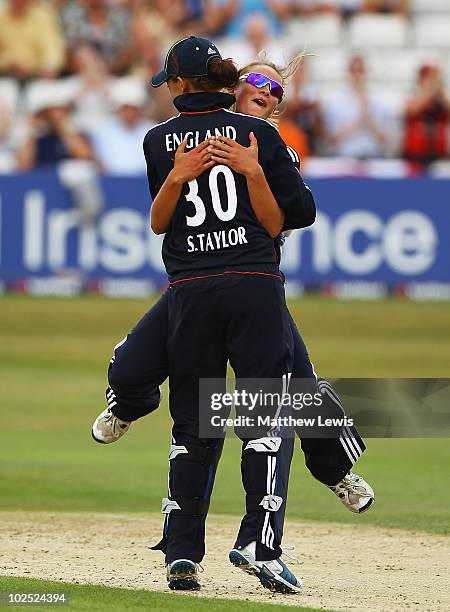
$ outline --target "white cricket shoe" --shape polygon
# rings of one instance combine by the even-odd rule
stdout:
[[[281,558],[270,561],[256,561],[255,554],[255,547],[256,543],[253,542],[241,549],[233,549],[229,554],[229,559],[232,564],[248,574],[256,576],[264,587],[269,589],[274,592],[278,592],[286,594],[299,593],[304,583],[292,573]]]
[[[370,486],[362,477],[350,471],[340,482],[333,486],[328,487],[339,497],[346,508],[352,512],[357,513],[361,513],[367,511],[373,503],[375,498],[373,489]]]
[[[101,412],[94,422],[92,428],[92,436],[95,441],[99,443],[107,444],[115,442],[127,432],[131,424],[131,422],[121,420],[112,413],[110,408],[107,408]]]

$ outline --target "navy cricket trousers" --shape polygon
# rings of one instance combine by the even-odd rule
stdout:
[[[168,334],[168,291],[166,291],[130,332],[124,340],[116,346],[108,371],[109,386],[106,391],[109,403],[114,403],[112,410],[117,417],[127,421],[134,421],[158,409],[160,398],[159,387],[169,375],[167,344]],[[326,485],[334,485],[343,478],[366,448],[356,429],[352,427],[340,437],[319,438],[304,438],[299,431],[299,436],[307,467],[314,477]],[[291,316],[290,323],[294,345],[294,363],[292,378],[315,378],[315,373],[304,342]]]
[[[167,564],[180,557],[200,562],[204,554],[205,522],[219,453],[223,442],[221,438],[204,438],[199,435],[199,379],[222,379],[224,392],[228,360],[237,379],[274,379],[272,390],[281,394],[283,385],[293,366],[293,340],[281,276],[273,274],[234,274],[176,283],[169,289],[168,312],[168,345],[170,398],[170,410],[173,421],[169,476],[169,494],[163,504],[163,511],[168,515],[164,533]],[[280,494],[280,488],[287,489],[287,481],[294,438],[268,437],[269,429],[263,435],[247,432],[242,441],[241,470],[246,499],[246,510],[235,546],[241,547],[256,541],[256,558],[262,560],[277,559],[280,555],[286,497]]]

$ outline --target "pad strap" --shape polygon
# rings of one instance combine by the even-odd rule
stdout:
[[[172,444],[169,453],[169,460],[181,460],[190,461],[203,464],[206,463],[210,455],[211,447],[208,446],[204,447],[190,444],[180,445]]]
[[[243,446],[242,454],[247,453],[265,453],[274,454],[278,452],[280,448],[282,441],[282,437],[265,437],[257,439],[250,440]]]
[[[162,498],[162,513],[165,514],[172,514],[171,513],[188,516],[206,516],[208,509],[208,504],[209,500],[197,497],[189,498],[191,497],[176,497],[172,498]]]
[[[257,512],[263,512],[270,511],[275,512],[279,510],[283,502],[283,498],[279,496],[272,494],[246,494],[246,513]]]

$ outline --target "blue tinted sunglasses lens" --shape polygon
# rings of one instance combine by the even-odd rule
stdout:
[[[270,90],[271,94],[275,97],[280,101],[282,100],[284,91],[280,83],[274,81],[263,75],[259,73],[249,73],[246,77],[246,81],[259,88],[269,85]]]

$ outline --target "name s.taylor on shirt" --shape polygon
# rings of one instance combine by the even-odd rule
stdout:
[[[208,233],[204,233],[193,235],[189,235],[187,238],[188,247],[187,252],[201,251],[202,252],[225,248],[239,244],[248,244],[245,234],[245,229],[242,225],[234,229],[215,231]]]
[[[223,230],[196,234],[187,236],[187,252],[205,252],[212,251],[238,245],[248,244],[245,227],[242,226],[228,230]],[[194,148],[204,141],[209,139],[214,136],[225,136],[233,140],[237,140],[237,132],[234,126],[225,126],[212,128],[205,131],[196,130],[183,133],[170,133],[165,135],[166,150],[169,152],[175,151],[184,140],[187,140],[186,146],[186,150]]]

